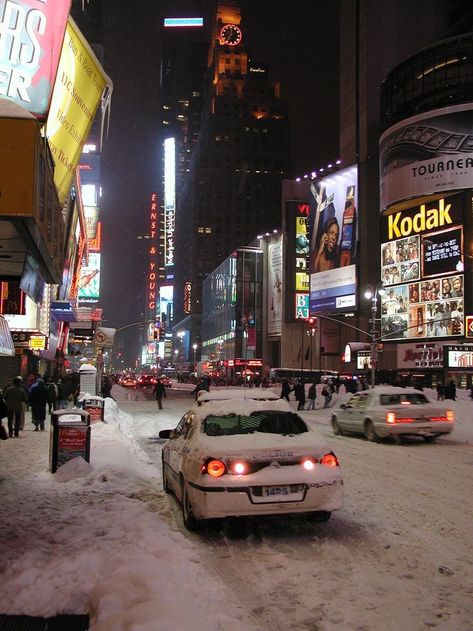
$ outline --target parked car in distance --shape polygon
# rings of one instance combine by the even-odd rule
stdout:
[[[157,383],[157,379],[156,375],[152,374],[143,374],[145,375],[141,375],[138,379],[138,387],[141,388],[154,388],[155,384]]]
[[[136,377],[132,376],[125,376],[123,377],[122,377],[119,383],[119,385],[124,386],[122,387],[134,388],[138,387],[138,381]]]
[[[159,376],[159,378],[166,388],[170,388],[172,387],[172,383],[170,378],[164,375]]]
[[[278,515],[294,513],[308,513],[317,522],[328,521],[332,512],[341,508],[343,500],[343,480],[339,462],[335,454],[286,402],[270,392],[265,400],[262,395],[269,392],[257,388],[241,392],[237,390],[200,393],[198,399],[174,429],[160,430],[159,437],[167,440],[162,449],[163,485],[165,491],[174,493],[180,503],[185,527],[194,531],[207,519],[248,516]]]
[[[388,386],[377,386],[370,390],[358,392],[349,398],[346,403],[340,405],[334,409],[331,419],[332,428],[335,435],[352,434],[362,434],[370,441],[377,441],[382,438],[391,438],[394,442],[399,443],[403,436],[422,436],[426,442],[432,442],[440,436],[452,432],[454,425],[454,415],[453,411],[429,401],[423,392],[410,388],[404,388]]]

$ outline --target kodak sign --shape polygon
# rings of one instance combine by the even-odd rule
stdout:
[[[446,203],[443,198],[438,201],[438,207],[429,208],[424,204],[420,206],[419,210],[415,214],[399,212],[392,214],[387,217],[388,225],[387,224],[388,240],[398,239],[412,235],[446,227],[458,221],[452,215],[453,210],[452,203]]]

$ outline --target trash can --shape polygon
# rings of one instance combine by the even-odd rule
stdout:
[[[68,461],[76,457],[81,456],[86,462],[90,462],[90,416],[88,412],[82,409],[78,408],[74,409],[56,410],[51,413],[50,456],[50,465],[51,473],[55,473],[59,467]]]
[[[89,413],[90,417],[90,422],[93,423],[101,421],[104,421],[104,407],[105,401],[103,397],[97,396],[91,396],[83,399],[82,403],[83,409]]]

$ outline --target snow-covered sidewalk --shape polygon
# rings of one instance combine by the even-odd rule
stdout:
[[[49,432],[34,432],[32,424],[28,422],[19,439],[10,439],[0,444],[0,521],[3,535],[0,568],[1,601],[0,613],[48,617],[61,613],[90,614],[93,631],[180,631],[184,629],[237,631],[253,628],[251,623],[237,607],[232,607],[231,599],[219,580],[203,569],[201,556],[191,537],[187,537],[176,529],[167,497],[163,494],[158,469],[150,464],[131,436],[132,417],[119,410],[113,399],[106,399],[106,422],[92,425],[91,464],[78,458],[65,464],[53,475],[48,471],[49,451]]]

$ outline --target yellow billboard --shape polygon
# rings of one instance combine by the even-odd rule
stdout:
[[[84,37],[71,17],[69,17],[64,40],[46,128],[46,132],[55,164],[54,180],[57,188],[60,202],[62,206],[68,195],[83,148],[102,98],[109,98],[111,94],[112,84]]]

